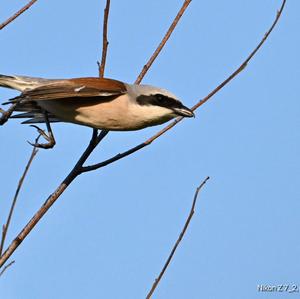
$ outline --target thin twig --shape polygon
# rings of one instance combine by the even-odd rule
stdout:
[[[2,271],[0,273],[0,278],[6,270],[16,262],[14,260],[12,261],[4,267]]]
[[[107,0],[106,2],[106,6],[104,10],[103,25],[102,44],[102,51],[101,64],[98,62],[99,77],[102,78],[104,77],[105,67],[106,65],[107,51],[109,43],[107,38],[108,24],[109,15],[110,5],[110,0]],[[106,136],[109,132],[108,130],[107,130],[103,130]]]
[[[23,173],[19,181],[10,209],[6,223],[3,225],[2,232],[2,236],[0,246],[0,257],[1,257],[6,237],[7,233],[11,220],[16,204],[20,190],[21,190],[24,180],[33,161],[38,151],[37,147],[33,147],[31,154],[25,168]],[[37,143],[40,136],[40,134],[36,139],[36,143]]]
[[[148,61],[144,66],[142,70],[137,78],[135,82],[135,84],[140,84],[140,83],[159,54],[163,48],[170,37],[172,33],[176,27],[180,19],[191,2],[193,0],[185,0],[183,4],[178,13],[173,21],[164,37],[152,55]]]
[[[265,34],[262,39],[256,47],[238,68],[220,84],[214,89],[205,97],[196,103],[191,109],[194,111],[204,104],[240,73],[246,67],[249,62],[259,50],[275,27],[280,17],[285,6],[286,0],[283,0],[282,4],[279,11],[278,11],[275,19],[268,31]],[[142,143],[122,153],[120,153],[108,159],[96,164],[84,167],[84,172],[95,170],[101,168],[119,160],[130,155],[143,148],[149,145],[158,138],[184,119],[183,117],[178,117],[172,122]]]
[[[0,30],[1,30],[5,27],[10,23],[12,22],[19,16],[27,10],[36,2],[38,1],[36,0],[32,0],[22,8],[9,18],[7,20],[0,24]]]
[[[108,45],[109,43],[107,38],[108,22],[109,13],[110,5],[110,0],[107,0],[106,2],[106,6],[104,10],[103,32],[103,39],[102,54],[101,63],[99,66],[99,77],[102,78],[104,77],[105,66],[106,62],[107,52]]]
[[[193,202],[188,216],[186,220],[183,228],[179,236],[170,253],[159,275],[155,280],[155,281],[152,286],[152,287],[146,297],[146,299],[150,299],[152,295],[159,283],[164,274],[168,267],[176,251],[176,250],[185,234],[187,229],[194,214],[195,210],[195,206],[197,201],[198,195],[200,191],[205,184],[209,178],[210,177],[206,177],[206,178],[197,188],[195,192]]]

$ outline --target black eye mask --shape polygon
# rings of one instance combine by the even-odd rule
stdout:
[[[143,105],[152,105],[164,107],[170,109],[178,108],[182,108],[184,106],[179,101],[167,96],[160,94],[156,94],[152,95],[141,95],[136,99],[138,104]]]

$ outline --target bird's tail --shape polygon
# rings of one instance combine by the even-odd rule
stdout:
[[[36,88],[42,85],[51,83],[56,80],[38,78],[22,76],[9,76],[0,74],[0,87],[10,88],[21,91],[21,92],[35,88]],[[10,118],[27,118],[29,119],[22,123],[29,123],[31,124],[36,123],[40,123],[45,122],[45,118],[43,112],[39,106],[35,102],[31,101],[26,101],[22,102],[18,102],[14,109],[14,112],[25,112],[10,116]],[[48,116],[50,122],[56,122],[60,121],[53,115],[49,113]],[[10,104],[16,102],[22,95],[9,100],[9,101],[1,104]]]
[[[0,86],[2,87],[9,88],[21,91],[22,92],[26,90],[27,89],[32,89],[46,83],[49,83],[53,80],[38,78],[22,76],[14,76],[1,75],[0,73]]]

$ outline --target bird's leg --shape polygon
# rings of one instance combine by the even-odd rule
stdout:
[[[18,103],[15,103],[11,105],[10,108],[6,111],[0,108],[0,125],[4,125],[8,120],[14,111]]]
[[[43,111],[44,116],[47,129],[47,133],[43,130],[39,128],[39,127],[35,125],[30,125],[35,128],[36,128],[39,134],[44,137],[46,141],[49,141],[46,143],[40,143],[36,142],[35,144],[28,142],[33,146],[34,146],[38,148],[48,149],[53,148],[56,143],[49,120],[47,111]]]

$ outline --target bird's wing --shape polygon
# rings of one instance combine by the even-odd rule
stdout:
[[[77,78],[73,79],[54,80],[51,82],[46,82],[35,88],[27,89],[20,95],[3,104],[18,103],[14,111],[21,112],[27,112],[25,113],[21,113],[13,116],[10,118],[31,118],[27,121],[22,123],[36,123],[45,122],[45,118],[43,113],[36,101],[51,100],[65,100],[67,101],[71,99],[97,99],[97,101],[111,101],[116,97],[127,92],[126,87],[122,82],[110,79],[102,78]],[[49,122],[55,122],[62,121],[54,115],[48,114]]]
[[[104,98],[114,96],[120,95],[126,93],[126,89],[125,84],[121,82],[116,80],[103,78],[77,78],[73,79],[65,79],[43,85],[33,89],[26,90],[21,94],[22,102],[26,101],[45,100],[58,100],[74,98],[88,98],[99,97]]]

